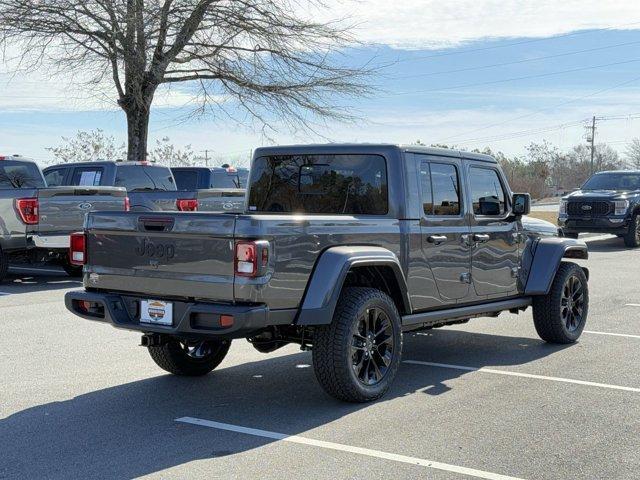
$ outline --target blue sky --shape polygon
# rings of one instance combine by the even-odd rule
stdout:
[[[607,142],[622,153],[628,140],[640,136],[640,7],[622,1],[614,8],[598,2],[550,2],[541,0],[535,10],[526,9],[531,2],[455,1],[460,9],[448,9],[435,2],[408,1],[404,7],[390,10],[388,2],[373,0],[359,3],[346,13],[359,20],[359,35],[366,46],[346,53],[349,63],[361,64],[371,60],[377,65],[387,65],[374,80],[379,89],[371,98],[350,100],[349,105],[362,119],[352,124],[331,123],[319,129],[319,134],[292,132],[284,128],[266,138],[253,129],[230,123],[223,117],[182,121],[189,110],[181,107],[189,97],[185,90],[159,100],[152,114],[151,141],[167,135],[178,146],[189,144],[196,153],[208,148],[220,156],[248,155],[251,149],[262,144],[323,141],[414,142],[458,144],[466,148],[486,147],[512,154],[521,154],[528,143],[545,139],[563,149],[584,141],[584,120],[594,115],[607,118],[598,122],[597,141]],[[124,115],[109,103],[111,92],[105,91],[101,103],[73,88],[72,76],[49,78],[46,71],[12,77],[0,66],[0,153],[19,153],[44,161],[50,158],[44,147],[58,145],[62,136],[71,136],[79,129],[100,128],[124,141],[125,137]]]

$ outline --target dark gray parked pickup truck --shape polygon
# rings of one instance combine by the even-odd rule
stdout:
[[[178,190],[183,191],[198,191],[198,211],[212,211],[238,213],[244,212],[245,189],[249,171],[245,169],[237,169],[226,165],[222,167],[171,167]]]
[[[204,375],[218,366],[228,352],[232,339],[247,338],[258,351],[270,352],[292,342],[312,350],[315,373],[324,390],[338,399],[359,402],[380,398],[391,385],[400,363],[403,332],[461,323],[478,316],[496,316],[503,311],[519,312],[532,305],[535,327],[542,338],[552,343],[574,343],[582,333],[588,314],[588,271],[567,259],[588,258],[586,243],[535,232],[535,222],[524,229],[520,218],[530,210],[528,194],[512,194],[501,169],[491,156],[413,146],[337,144],[259,148],[253,155],[245,215],[197,213],[93,213],[88,215],[85,232],[74,237],[72,251],[77,263],[84,263],[84,290],[66,293],[66,308],[82,318],[144,333],[141,341],[159,367],[178,375]]]
[[[94,161],[90,162],[62,164],[46,168],[43,173],[49,186],[65,185],[82,186],[115,186],[125,188],[128,193],[131,211],[192,211],[197,209],[198,202],[195,191],[178,193],[173,176],[169,167],[139,162]]]
[[[624,239],[625,245],[634,248],[640,247],[640,171],[608,171],[597,173],[589,178],[581,188],[565,197],[561,201],[559,211],[559,224],[567,237],[576,238],[580,232],[593,232],[614,234]]]
[[[70,275],[81,275],[81,269],[68,261],[70,234],[82,230],[85,214],[91,210],[116,211],[124,211],[127,207],[126,191],[122,188],[104,187],[67,187],[47,188],[41,171],[36,163],[20,157],[0,156],[0,281],[5,277],[10,263],[30,263],[49,262],[61,264]]]

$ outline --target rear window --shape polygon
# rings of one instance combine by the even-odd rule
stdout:
[[[253,163],[250,176],[249,211],[276,213],[280,212],[326,214],[350,214],[383,215],[388,212],[387,178],[386,163],[384,157],[376,155],[295,155],[284,156],[259,157]]]
[[[39,169],[36,164],[28,162],[17,162],[4,160],[0,162],[0,189],[40,188],[45,187],[44,181]]]
[[[192,170],[172,170],[173,175],[175,179],[177,189],[183,191],[192,191],[198,189],[198,171]]]
[[[211,183],[210,188],[227,188],[231,189],[236,188],[246,188],[246,184],[248,175],[248,171],[244,170],[234,172],[218,171],[212,172]]]
[[[74,169],[73,176],[71,184],[75,186],[99,186],[102,178],[103,171],[103,167],[80,167]]]
[[[167,167],[140,165],[117,165],[116,176],[114,186],[124,187],[129,191],[175,191],[176,187],[171,170]]]

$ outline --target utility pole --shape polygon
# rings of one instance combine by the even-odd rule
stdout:
[[[209,151],[213,152],[213,150],[206,149],[202,151],[205,155],[205,163],[208,168],[208,153]]]
[[[592,119],[592,124],[590,128],[591,129],[590,140],[591,153],[590,170],[590,174],[593,175],[594,173],[594,162],[595,146],[594,148],[595,142],[596,119],[596,118],[595,114]]]

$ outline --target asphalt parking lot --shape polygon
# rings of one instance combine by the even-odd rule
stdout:
[[[61,299],[66,291],[81,285],[53,268],[42,271],[14,270],[9,281],[0,286],[0,376],[0,478],[222,478],[226,479],[343,478],[632,479],[640,477],[640,291],[639,286],[640,250],[627,250],[616,238],[590,241],[591,301],[587,330],[576,345],[551,347],[537,338],[529,311],[518,316],[505,314],[496,319],[479,319],[462,326],[405,335],[404,360],[391,392],[379,402],[362,405],[342,404],[325,395],[314,379],[310,353],[290,346],[268,355],[259,354],[246,341],[235,341],[229,355],[218,369],[204,378],[180,378],[167,375],[152,362],[136,334],[78,319],[66,311]]]

